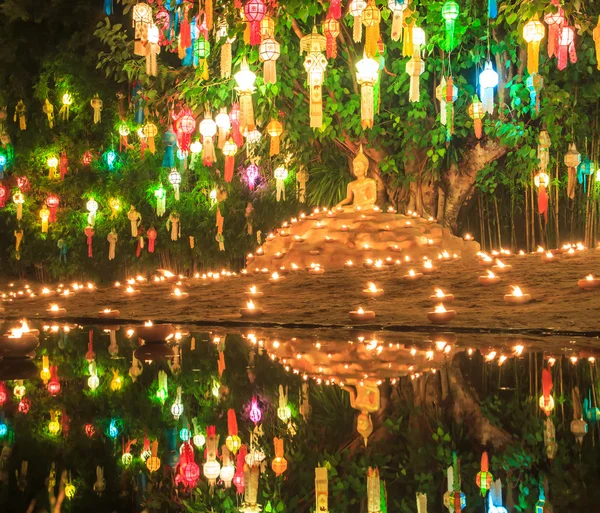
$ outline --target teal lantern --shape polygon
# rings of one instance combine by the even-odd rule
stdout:
[[[577,173],[578,179],[578,184],[583,184],[584,188],[584,193],[587,193],[587,181],[588,183],[587,177],[595,172],[596,167],[593,161],[590,160],[589,157],[585,157],[581,162],[578,167]]]
[[[106,164],[109,170],[111,170],[115,169],[118,159],[118,155],[114,150],[110,150],[106,152],[105,152],[103,157]]]
[[[2,418],[0,421],[0,438],[2,438],[7,435],[8,431],[8,428],[4,420]]]
[[[113,439],[116,439],[119,433],[118,423],[116,419],[111,419],[107,432],[108,436]]]
[[[446,50],[451,51],[454,46],[454,37],[455,21],[459,15],[459,7],[458,3],[453,0],[449,0],[443,4],[442,9],[442,16],[445,20],[446,42]]]
[[[188,441],[190,438],[190,430],[187,428],[182,428],[179,433],[180,440],[184,442]]]
[[[526,80],[526,86],[529,92],[530,96],[530,108],[531,114],[535,112],[536,116],[539,112],[539,106],[540,94],[544,84],[544,79],[539,73],[535,73],[528,76]]]

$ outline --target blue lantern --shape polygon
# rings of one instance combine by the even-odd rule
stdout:
[[[107,431],[109,437],[113,439],[116,439],[119,433],[118,423],[116,419],[111,419],[108,430]]]

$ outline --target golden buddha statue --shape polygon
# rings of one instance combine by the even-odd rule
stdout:
[[[357,179],[348,184],[347,189],[347,198],[337,204],[335,208],[341,208],[346,205],[351,205],[355,211],[358,207],[362,210],[372,208],[375,204],[377,197],[376,181],[372,178],[368,178],[367,175],[369,164],[368,158],[364,155],[361,144],[359,152],[353,161],[353,172]]]

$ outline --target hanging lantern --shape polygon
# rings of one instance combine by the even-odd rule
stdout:
[[[227,114],[227,110],[224,106],[220,111],[215,118],[215,122],[218,129],[218,148],[222,149],[227,139],[227,135],[231,128],[231,121],[229,115]]]
[[[229,409],[227,413],[228,419],[228,436],[226,440],[226,446],[231,453],[236,454],[241,447],[241,441],[238,435],[238,428],[236,415],[234,409]]]
[[[230,138],[225,144],[222,151],[225,157],[224,176],[225,181],[229,183],[232,181],[233,177],[235,161],[235,155],[237,154],[238,148],[234,141]]]
[[[231,461],[229,448],[225,444],[222,448],[222,458],[223,464],[220,471],[220,479],[224,484],[225,488],[230,488],[235,474],[235,467]]]
[[[70,111],[70,107],[73,101],[72,95],[68,92],[62,95],[62,105],[59,111],[59,115],[63,121],[69,121]]]
[[[573,199],[575,195],[575,188],[577,173],[577,169],[581,161],[581,156],[576,147],[575,143],[571,143],[567,152],[564,158],[564,162],[568,169],[568,180],[567,193],[569,198]]]
[[[59,162],[58,158],[56,156],[52,156],[47,159],[47,165],[49,169],[48,179],[55,179],[59,177],[57,170]]]
[[[595,47],[597,64],[597,69],[600,70],[600,17],[599,15],[598,23],[596,27],[594,28],[593,33],[593,38],[595,43]]]
[[[111,149],[104,153],[103,158],[109,170],[114,170],[118,162],[118,157],[117,153],[113,150]]]
[[[285,181],[288,176],[288,170],[283,166],[278,166],[274,171],[274,177],[276,181],[276,200],[278,203],[281,199],[285,200]]]
[[[146,57],[146,75],[155,77],[158,75],[157,64],[157,56],[160,52],[160,44],[159,46],[160,34],[157,25],[151,24],[148,29],[145,55]]]
[[[232,53],[232,43],[236,41],[236,36],[228,37],[228,26],[225,19],[221,19],[217,35],[217,40],[225,39],[225,40],[221,47],[220,68],[220,74],[221,78],[229,78],[231,75]]]
[[[309,92],[310,102],[310,128],[320,128],[322,125],[322,86],[324,79],[324,74],[327,64],[327,59],[322,53],[326,48],[326,37],[318,33],[314,25],[312,33],[303,37],[300,43],[300,51],[307,54],[304,61],[304,67],[308,75]]]
[[[60,423],[58,420],[60,413],[58,410],[50,410],[50,421],[48,425],[48,431],[52,436],[57,436],[60,431],[61,427]]]
[[[41,222],[41,229],[42,233],[47,233],[48,231],[48,226],[50,214],[50,212],[47,206],[43,205],[42,209],[40,210],[39,215]],[[0,188],[0,197],[2,196],[1,194],[2,188]]]
[[[88,150],[84,152],[82,156],[81,161],[84,166],[88,166],[92,163],[93,159],[93,154]]]
[[[481,140],[482,134],[482,120],[485,115],[485,111],[482,104],[477,96],[474,96],[471,104],[468,109],[468,113],[470,117],[474,120],[474,126],[476,137]]]
[[[367,505],[368,511],[373,512],[381,512],[381,492],[379,472],[377,468],[368,467],[367,478]]]
[[[6,206],[6,202],[9,196],[9,191],[8,187],[4,185],[0,185],[0,208],[4,208]]]
[[[488,0],[488,18],[492,19],[496,19],[498,14],[498,7],[497,0]]]
[[[286,423],[290,420],[291,416],[291,410],[288,404],[288,390],[281,385],[279,385],[279,389],[278,404],[277,414],[279,418],[282,422]]]
[[[553,387],[551,372],[546,367],[542,371],[542,395],[539,400],[539,406],[548,417],[554,408],[554,400],[551,394]],[[540,180],[536,180],[536,186],[540,187],[542,186],[546,187],[549,181],[547,174],[543,173],[546,177],[541,177]]]
[[[180,196],[179,189],[181,182],[181,176],[179,172],[175,169],[173,169],[170,173],[168,177],[169,181],[173,187],[175,195],[175,200],[179,202]]]
[[[184,409],[182,401],[182,388],[178,386],[176,398],[171,408],[171,412],[175,420],[178,420],[183,413]]]
[[[205,461],[203,465],[203,473],[208,480],[211,487],[214,487],[216,480],[219,476],[220,472],[220,465],[216,458],[217,456],[218,444],[219,436],[217,435],[215,426],[209,426],[207,429]]]
[[[264,62],[263,73],[263,79],[265,84],[275,84],[277,80],[276,77],[276,61],[280,55],[280,44],[272,37],[267,37],[262,40],[259,49],[259,58],[261,62]]]
[[[155,441],[152,443],[151,454],[146,460],[146,466],[150,472],[155,472],[159,470],[161,465],[161,461],[158,457],[158,441]]]
[[[247,128],[251,131],[255,126],[254,115],[252,100],[252,94],[255,89],[254,85],[256,78],[256,76],[249,68],[246,58],[244,57],[240,66],[240,70],[233,76],[237,84],[236,91],[238,91],[240,99],[240,128],[242,132]]]
[[[459,15],[459,7],[458,3],[453,0],[448,0],[443,4],[441,12],[442,16],[445,21],[446,43],[446,50],[451,51],[454,47],[454,39],[455,21]]]
[[[423,29],[419,27],[413,26],[412,31],[412,36],[413,54],[421,54],[420,50],[425,44],[426,40],[425,33]]]
[[[583,185],[584,193],[587,193],[588,177],[592,175],[595,170],[595,166],[593,162],[588,157],[584,157],[578,167],[578,183]]]
[[[260,23],[266,15],[267,9],[265,3],[261,0],[249,0],[244,7],[244,14],[246,19],[250,25],[250,44],[253,46],[259,45],[261,41],[260,30]]]
[[[109,207],[111,210],[111,214],[110,219],[114,219],[116,218],[121,207],[120,202],[117,198],[110,198],[108,202]]]
[[[23,220],[22,219],[23,206],[25,199],[24,195],[20,192],[16,192],[12,197],[13,201],[16,206],[16,215],[17,221]],[[4,206],[2,205],[0,204],[0,206]]]
[[[553,460],[558,450],[558,445],[556,441],[556,432],[554,424],[551,418],[547,417],[545,422],[544,431],[544,443],[546,454],[549,460]]]
[[[181,151],[187,154],[191,141],[191,135],[196,128],[196,121],[192,114],[190,109],[184,109],[183,111],[174,124],[174,128],[177,133],[178,144]]]
[[[60,203],[60,198],[56,195],[50,195],[46,200],[46,204],[48,207],[50,212],[49,221],[51,223],[56,222],[56,217],[57,209]]]
[[[364,50],[366,57],[370,58],[375,57],[377,50],[377,44],[380,39],[380,29],[381,13],[374,0],[368,0],[367,6],[362,13],[362,22],[366,28],[366,38]]]
[[[494,88],[498,85],[499,81],[498,73],[493,69],[491,61],[487,60],[484,69],[479,76],[480,92],[481,101],[485,112],[492,115],[494,111]]]
[[[19,188],[21,192],[25,193],[26,192],[30,189],[30,183],[29,179],[25,176],[21,176],[16,178],[17,187]]]
[[[349,12],[354,19],[353,28],[353,38],[354,42],[361,42],[362,38],[362,16],[363,12],[367,6],[366,0],[351,0],[349,7]]]
[[[537,115],[539,112],[540,97],[544,82],[543,77],[538,73],[532,74],[534,75],[529,75],[526,80],[526,86],[529,92],[530,96],[530,111]]]
[[[340,24],[335,18],[331,17],[327,17],[323,25],[323,32],[326,37],[326,54],[327,58],[337,58],[337,38],[340,33]]]
[[[425,67],[424,63],[419,54],[415,53],[406,65],[406,71],[411,77],[410,81],[409,100],[411,102],[416,102],[420,101],[420,76],[424,71]]]
[[[490,489],[493,482],[493,475],[489,471],[488,455],[487,452],[483,452],[481,459],[481,469],[478,473],[476,477],[476,484],[480,489],[482,497],[485,497]]]
[[[97,93],[90,102],[90,104],[92,108],[94,113],[93,116],[93,120],[94,124],[100,123],[101,121],[101,112],[103,107],[103,103],[101,99],[99,97]]]
[[[246,167],[245,171],[245,175],[250,191],[253,191],[259,176],[260,176],[260,172],[258,167],[255,163],[251,163]]]
[[[261,20],[260,25],[260,29],[261,39],[263,40],[267,38],[273,37],[275,33],[275,23],[272,17],[268,15],[264,15],[266,16]]]
[[[252,397],[251,404],[251,406],[249,414],[250,419],[255,425],[259,423],[261,421],[262,417],[262,413],[259,407],[257,402],[256,397]]]
[[[391,36],[392,41],[398,41],[402,38],[402,34],[404,19],[404,14],[408,6],[408,0],[388,0],[388,7],[391,12],[393,17],[392,21]]]
[[[40,377],[45,385],[51,378],[50,367],[49,358],[47,355],[43,355],[42,358],[42,369],[40,372]]]
[[[286,471],[287,467],[287,461],[284,457],[284,450],[283,439],[275,437],[274,439],[274,443],[275,457],[271,464],[271,466],[277,477],[282,474]]]
[[[110,383],[110,387],[111,391],[116,392],[122,389],[122,379],[120,375],[118,370],[112,370],[113,377],[112,378]]]
[[[57,366],[50,366],[50,373],[51,375],[50,380],[47,385],[47,389],[51,396],[55,396],[60,393],[61,387],[58,377]]]
[[[269,123],[266,128],[267,133],[271,137],[270,146],[270,156],[279,154],[280,148],[280,138],[283,132],[283,125],[276,119],[272,119]]]
[[[557,8],[556,12],[548,13],[544,15],[544,20],[548,26],[548,57],[558,56],[559,37],[560,37],[561,30],[566,21],[564,11],[557,1],[552,0],[552,5]]]
[[[366,56],[356,63],[356,70],[357,81],[361,88],[361,124],[363,129],[372,128],[374,120],[374,98],[373,89],[379,77],[379,63],[375,60]]]
[[[544,171],[539,171],[534,177],[534,183],[538,190],[538,210],[540,214],[545,216],[547,222],[548,196],[546,190],[549,184],[549,175]],[[553,399],[551,398],[551,399],[553,403]]]
[[[536,19],[532,19],[523,27],[523,36],[528,45],[527,69],[529,74],[531,75],[539,72],[539,49],[541,40],[545,37],[545,29],[542,23]]]
[[[92,198],[86,204],[86,208],[88,211],[88,215],[87,222],[89,226],[93,227],[95,224],[97,211],[99,206],[97,202],[97,201]]]
[[[99,379],[97,373],[97,369],[96,364],[93,360],[89,365],[88,367],[90,375],[87,382],[88,383],[88,387],[93,391],[97,389],[99,385]]]
[[[231,123],[231,137],[238,147],[240,147],[244,144],[242,135],[240,129],[240,108],[238,103],[234,103],[229,114],[230,119]]]
[[[157,200],[156,213],[158,217],[162,217],[166,212],[166,193],[161,183],[157,189],[155,190],[154,194]]]
[[[209,80],[208,65],[207,60],[210,54],[211,47],[209,41],[206,40],[202,34],[194,41],[194,48],[195,56],[198,62],[197,66],[200,72],[200,78],[204,80]]]
[[[158,133],[158,128],[154,123],[148,122],[142,127],[142,132],[147,141],[149,151],[153,154],[155,154],[156,150],[154,138]]]
[[[454,103],[458,96],[458,88],[454,85],[451,77],[449,77],[447,81],[443,76],[440,84],[436,89],[436,97],[440,102],[440,121],[442,125],[446,126],[446,140],[449,141],[454,132]]]
[[[149,28],[153,20],[152,8],[146,2],[139,2],[132,8],[132,19],[134,30],[134,54],[138,56],[145,56],[146,54],[145,44],[147,37]]]
[[[566,68],[568,59],[572,63],[577,63],[577,57],[575,45],[575,30],[571,27],[565,26],[561,28],[559,37],[558,60],[558,69],[562,71]]]
[[[214,147],[214,141],[213,139],[217,132],[217,127],[215,122],[212,118],[210,112],[206,112],[204,118],[200,124],[199,131],[202,137],[203,151],[203,164],[210,167],[216,159]]]

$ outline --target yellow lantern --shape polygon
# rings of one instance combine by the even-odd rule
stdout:
[[[48,430],[51,435],[56,436],[57,436],[61,428],[59,420],[58,422],[58,417],[60,413],[58,410],[51,410],[50,413],[50,421],[48,425]]]
[[[267,132],[271,138],[270,147],[270,156],[279,154],[280,148],[280,137],[283,132],[283,126],[280,121],[276,119],[272,119],[267,126],[266,129]]]
[[[63,121],[68,121],[69,119],[70,112],[69,112],[73,99],[71,94],[67,92],[67,93],[63,94],[62,99],[62,106],[59,111],[59,115]]]
[[[42,369],[40,373],[40,377],[45,385],[48,383],[51,377],[50,369],[49,358],[47,355],[43,355],[45,356],[42,356]]]
[[[543,171],[539,171],[534,177],[534,185],[538,188],[542,187],[547,188],[549,185],[549,175],[545,172]]]
[[[381,13],[374,0],[369,0],[367,6],[362,13],[362,22],[366,28],[366,38],[364,52],[367,57],[374,57],[377,52],[377,44],[380,38],[380,27]]]
[[[240,97],[240,129],[242,132],[247,128],[251,131],[254,127],[254,114],[252,100],[252,94],[255,89],[254,85],[256,78],[256,76],[249,68],[246,57],[244,57],[240,66],[240,70],[233,76],[237,85],[236,89]]]
[[[600,17],[599,15],[598,23],[596,27],[594,28],[593,33],[593,37],[595,44],[596,57],[597,61],[597,67],[599,71],[600,69]]]
[[[116,198],[110,198],[108,203],[109,207],[110,208],[112,213],[111,214],[110,219],[115,219],[121,207],[120,201]]]
[[[50,211],[46,205],[44,205],[40,211],[39,214],[41,221],[42,229],[42,233],[48,233],[48,224],[50,216]]]
[[[148,146],[149,151],[154,155],[156,151],[154,138],[158,133],[158,129],[154,123],[148,122],[142,128],[142,132],[144,136],[147,140]]]
[[[373,89],[379,77],[378,73],[379,69],[379,63],[366,55],[356,63],[357,72],[356,70],[357,81],[361,87],[361,124],[363,129],[372,128],[374,119],[374,94]]]
[[[475,95],[471,104],[468,109],[468,113],[470,117],[474,120],[474,127],[476,136],[479,140],[482,136],[482,120],[485,115],[485,111],[482,103],[476,95]]]
[[[226,446],[229,451],[234,454],[238,452],[241,447],[241,441],[238,435],[236,434],[234,435],[229,435],[226,439]]]
[[[121,390],[122,386],[122,379],[119,374],[119,370],[112,370],[113,376],[110,385],[111,390],[114,392]]]
[[[155,472],[159,470],[161,465],[161,460],[157,457],[158,449],[158,441],[155,441],[152,443],[151,456],[146,459],[146,466],[150,472]]]
[[[523,36],[528,45],[528,60],[527,65],[528,73],[532,75],[539,72],[539,49],[541,40],[545,37],[545,29],[543,24],[537,19],[532,19],[523,27]]]
[[[47,159],[47,165],[49,169],[48,179],[54,179],[58,178],[59,174],[58,176],[57,170],[59,162],[58,158],[56,156],[52,156]]]
[[[409,102],[416,102],[420,101],[420,76],[424,71],[425,68],[424,63],[419,54],[415,52],[410,60],[406,63],[406,71],[411,77],[409,95]]]
[[[272,17],[266,14],[260,22],[260,33],[263,40],[270,37],[274,36],[275,30],[275,23]]]

